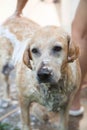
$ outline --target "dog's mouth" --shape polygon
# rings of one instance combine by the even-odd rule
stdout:
[[[50,75],[49,77],[46,75],[39,77],[37,75],[37,79],[39,83],[51,83],[52,81],[52,77]]]
[[[53,74],[49,74],[45,72],[43,73],[45,74],[37,74],[37,79],[39,83],[47,83],[53,85],[57,84],[53,77]]]

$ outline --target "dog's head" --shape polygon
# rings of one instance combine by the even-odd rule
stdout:
[[[60,28],[56,27],[48,26],[50,27],[45,27],[37,31],[32,39],[31,43],[26,49],[24,53],[23,60],[26,66],[31,67],[30,60],[34,61],[33,62],[33,69],[35,70],[38,81],[42,83],[48,83],[52,84],[59,83],[57,82],[61,79],[62,73],[62,68],[63,70],[65,65],[66,66],[69,62],[73,62],[78,56],[79,51],[78,47],[77,47],[72,43],[71,42],[70,38],[66,32]]]

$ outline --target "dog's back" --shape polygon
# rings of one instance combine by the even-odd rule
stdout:
[[[9,78],[5,78],[5,77],[9,77],[10,72],[12,68],[13,65],[14,67],[14,63],[12,61],[12,56],[14,53],[16,58],[18,55],[17,47],[19,50],[20,48],[26,39],[30,39],[35,31],[38,27],[39,25],[24,17],[12,17],[8,19],[1,25],[0,30],[0,73],[1,71],[0,77],[1,77],[0,79],[4,87],[2,88],[6,89],[5,92],[5,94],[3,94],[5,98],[8,98],[7,89],[8,89],[7,86],[9,86]],[[6,80],[4,79],[8,79],[8,80]]]

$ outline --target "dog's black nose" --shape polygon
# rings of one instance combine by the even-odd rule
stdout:
[[[39,81],[46,82],[50,80],[51,74],[52,71],[47,68],[43,68],[39,69],[39,70],[37,74]]]

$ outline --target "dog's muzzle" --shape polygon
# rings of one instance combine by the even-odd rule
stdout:
[[[51,82],[52,76],[52,70],[46,67],[43,67],[39,69],[37,73],[37,77],[39,82],[44,83],[46,83]]]

